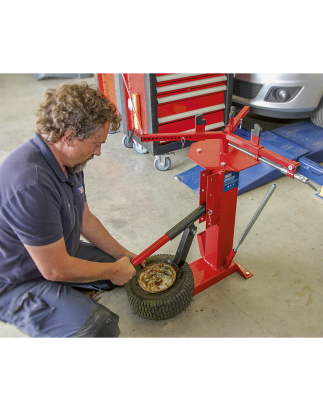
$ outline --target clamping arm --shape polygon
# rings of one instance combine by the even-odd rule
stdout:
[[[246,141],[238,136],[229,135],[228,139],[234,142],[229,142],[228,145],[252,157],[256,160],[264,163],[278,170],[282,173],[307,185],[311,188],[318,194],[321,192],[313,185],[308,178],[298,173],[300,167],[300,163],[296,161],[290,160],[260,146],[256,147],[252,142],[253,134],[251,137],[251,142]],[[261,129],[256,123],[255,128],[258,127],[261,133]],[[237,145],[237,143],[242,145],[242,147]]]
[[[257,123],[251,133],[251,140],[249,141],[233,134],[243,119],[249,113],[249,107],[245,106],[235,117],[235,107],[231,107],[231,111],[229,117],[229,123],[223,131],[217,131],[205,132],[205,120],[202,119],[203,115],[199,115],[195,117],[195,130],[189,132],[171,133],[141,134],[141,142],[156,141],[175,141],[177,140],[202,141],[209,139],[222,139],[221,150],[226,155],[229,146],[242,152],[252,157],[257,161],[265,163],[278,170],[289,177],[296,179],[308,185],[318,193],[321,191],[311,184],[309,179],[298,173],[300,167],[300,163],[281,156],[274,152],[266,149],[260,144],[261,128]]]

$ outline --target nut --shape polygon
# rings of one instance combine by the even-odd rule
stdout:
[[[199,153],[203,150],[200,148],[199,148],[197,149],[197,153]]]

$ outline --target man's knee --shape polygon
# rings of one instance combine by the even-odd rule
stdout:
[[[84,260],[95,262],[109,263],[112,262],[112,263],[116,261],[116,259],[90,243],[85,243],[87,242],[80,241],[78,249],[76,254],[75,257]]]

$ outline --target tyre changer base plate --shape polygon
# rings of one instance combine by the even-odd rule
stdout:
[[[146,267],[140,274],[138,280],[140,287],[145,291],[149,293],[159,293],[164,291],[171,287],[175,281],[176,277],[176,272],[174,268],[170,264],[166,263],[155,263]]]

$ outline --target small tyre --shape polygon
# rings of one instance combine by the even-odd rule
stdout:
[[[140,154],[144,154],[148,153],[148,150],[144,147],[135,141],[133,141],[133,147],[136,152]]]
[[[312,123],[319,127],[323,128],[323,97],[322,97],[318,106],[310,115],[310,120],[311,118]]]
[[[191,268],[188,263],[185,263],[180,269],[172,286],[168,289],[157,294],[151,294],[141,289],[138,282],[139,275],[142,269],[141,265],[137,266],[136,269],[137,273],[125,286],[126,291],[128,296],[129,302],[134,312],[144,318],[154,320],[164,320],[174,317],[186,309],[192,299],[194,292],[194,278]],[[146,259],[146,268],[149,264],[165,262],[167,257],[173,260],[174,256],[168,255],[155,255]]]
[[[133,146],[133,140],[132,138],[127,136],[128,135],[124,135],[123,139],[122,140],[122,144],[127,148],[132,148]]]
[[[165,160],[165,165],[162,165],[156,158],[154,161],[154,166],[160,171],[165,171],[169,169],[171,165],[171,161],[169,157],[166,157]]]

